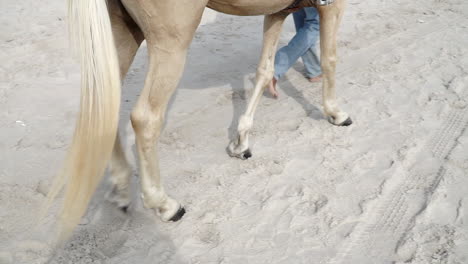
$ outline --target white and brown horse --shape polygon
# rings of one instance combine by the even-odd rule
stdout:
[[[245,159],[250,157],[248,134],[252,126],[254,114],[265,87],[272,79],[274,71],[274,59],[282,25],[288,14],[285,9],[292,6],[302,7],[317,6],[321,21],[321,62],[323,74],[323,95],[324,111],[334,125],[348,125],[352,122],[347,113],[341,111],[337,104],[335,92],[336,37],[346,0],[134,0],[69,0],[69,19],[72,42],[76,43],[81,64],[81,108],[72,143],[62,172],[54,183],[49,196],[50,203],[62,187],[66,186],[64,203],[60,219],[60,236],[66,239],[85,212],[90,199],[109,164],[115,203],[124,209],[130,204],[129,181],[132,171],[124,155],[118,135],[118,124],[121,80],[125,76],[142,41],[146,39],[149,58],[149,67],[143,90],[131,114],[131,120],[136,136],[136,142],[139,161],[142,197],[145,207],[156,210],[163,221],[178,221],[185,212],[181,204],[166,194],[160,180],[157,146],[168,102],[178,83],[184,67],[187,51],[206,7],[225,13],[242,16],[265,15],[263,49],[257,72],[255,89],[245,112],[239,119],[237,136],[228,146],[229,155]]]

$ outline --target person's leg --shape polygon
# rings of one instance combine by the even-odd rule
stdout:
[[[302,58],[306,72],[306,75],[309,80],[313,79],[321,75],[321,71],[320,62],[318,54],[316,50],[316,45],[319,35],[319,17],[317,9],[313,8],[309,8],[306,10],[308,25],[313,34],[315,38],[315,42],[313,44],[306,52],[302,57]]]
[[[304,25],[298,29],[296,34],[287,45],[282,48],[276,53],[275,60],[275,76],[274,76],[276,80],[280,79],[295,62],[314,44],[315,44],[318,38],[319,27],[317,17],[317,12],[315,8],[304,8],[303,11],[305,14],[305,18]]]
[[[312,81],[319,80],[322,73],[320,64],[320,60],[316,49],[316,46],[309,48],[305,54],[302,57],[305,69],[305,74],[308,79]]]
[[[277,60],[275,61],[274,70],[274,76],[268,86],[268,89],[270,93],[274,98],[278,98],[278,93],[276,89],[276,85],[278,76],[284,74],[288,69],[288,64],[282,63]],[[302,27],[304,26],[304,23],[306,15],[303,9],[301,9],[293,13],[293,18],[296,30],[297,31]]]
[[[275,63],[274,67],[275,71],[274,77],[276,81],[279,77],[283,75],[289,68],[290,67],[288,62],[286,61],[280,61],[283,59],[288,57],[286,56],[278,56],[278,53],[282,53],[287,52],[287,50],[281,49],[276,53],[275,58]],[[304,22],[306,17],[306,15],[303,9],[302,9],[293,13],[293,20],[295,25],[296,31],[297,31],[304,26]]]
[[[304,24],[306,18],[306,14],[304,10],[305,9],[301,9],[293,13],[293,19],[296,31],[296,32],[301,28],[305,25]]]

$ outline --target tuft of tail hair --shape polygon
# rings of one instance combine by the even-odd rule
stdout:
[[[114,42],[109,14],[106,0],[68,0],[69,26],[71,42],[75,47],[81,66],[81,95],[80,110],[71,145],[68,151],[64,166],[52,184],[46,204],[45,211],[49,207],[61,190],[65,187],[63,206],[58,217],[58,242],[68,239],[86,211],[89,202],[103,176],[108,163],[110,159],[117,134],[120,102],[120,79],[119,66],[116,48]]]

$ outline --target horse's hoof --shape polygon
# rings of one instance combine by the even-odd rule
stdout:
[[[129,205],[125,205],[127,206],[120,206],[119,208],[123,213],[127,214],[128,213]]]
[[[185,207],[180,207],[176,214],[171,218],[170,217],[169,221],[176,222],[178,221],[183,217],[186,212],[184,208]]]
[[[246,150],[240,154],[240,158],[244,160],[246,160],[252,157],[252,154],[250,149],[248,149]]]
[[[244,160],[248,159],[252,157],[252,154],[249,148],[242,152],[239,152],[241,153],[235,151],[235,146],[234,148],[232,144],[227,148],[227,154],[228,152],[229,156],[238,158]]]
[[[349,116],[345,121],[338,125],[339,126],[349,126],[353,123],[351,118]]]
[[[337,125],[334,121],[334,118],[330,117],[328,121],[332,124],[336,126],[349,126],[354,123],[353,122],[351,118],[349,117],[344,121],[338,124]]]
[[[123,189],[125,190],[118,191],[116,187],[114,186],[108,194],[107,193],[106,199],[113,204],[120,210],[124,213],[128,213],[131,201],[130,201],[128,193],[128,189]]]

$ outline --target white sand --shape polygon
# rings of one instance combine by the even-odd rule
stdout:
[[[127,217],[104,199],[109,186],[106,182],[99,188],[86,216],[65,248],[58,251],[51,263],[406,263],[468,263],[468,75],[468,2],[463,0],[367,1],[350,0],[340,35],[340,54],[337,80],[340,103],[356,122],[350,127],[333,127],[323,117],[321,111],[321,93],[319,85],[311,85],[301,76],[302,66],[299,62],[280,84],[280,100],[263,97],[258,109],[252,135],[253,158],[247,161],[229,158],[225,149],[246,103],[245,96],[252,88],[252,80],[260,53],[262,17],[233,17],[208,11],[192,45],[184,77],[172,101],[165,130],[160,141],[162,175],[167,191],[185,204],[188,213],[179,223],[162,223],[151,211],[143,209],[137,191],[139,178],[133,177],[135,193],[133,207]],[[37,227],[37,211],[52,178],[59,167],[72,133],[79,102],[79,73],[77,64],[71,59],[66,35],[65,2],[56,0],[2,0],[0,14],[0,263],[45,263],[51,255],[50,231],[53,226],[53,213]],[[129,113],[142,87],[147,65],[146,52],[142,47],[124,85],[121,118],[129,156],[134,163],[134,137],[128,123]],[[282,39],[282,46],[295,32],[289,18]]]

